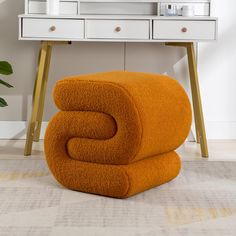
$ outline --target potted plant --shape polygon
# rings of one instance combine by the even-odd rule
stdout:
[[[0,74],[3,75],[9,75],[13,73],[13,71],[12,67],[8,62],[4,61],[0,61]],[[9,88],[12,88],[13,86],[1,79],[0,80],[0,85],[3,85]],[[0,98],[0,107],[4,107],[8,106],[7,102],[1,97]]]

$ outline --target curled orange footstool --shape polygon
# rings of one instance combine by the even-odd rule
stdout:
[[[56,105],[60,110],[49,123],[45,137],[45,152],[48,165],[53,175],[61,184],[70,189],[118,198],[125,198],[170,181],[178,175],[181,165],[179,156],[173,151],[183,143],[189,133],[191,122],[191,110],[188,98],[182,87],[174,80],[166,76],[153,74],[117,71],[113,72],[101,73],[69,77],[58,82],[55,87],[53,96]]]

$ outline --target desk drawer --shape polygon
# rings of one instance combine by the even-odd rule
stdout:
[[[88,20],[87,23],[87,38],[92,39],[135,39],[139,40],[144,39],[148,39],[150,38],[149,31],[150,33],[149,26],[149,20]]]
[[[155,39],[166,40],[176,40],[174,39],[181,40],[214,40],[216,37],[216,22],[212,20],[212,21],[201,21],[179,20],[174,20],[176,21],[168,20],[154,20],[153,33],[153,38]]]
[[[35,19],[31,18],[26,18],[23,21],[22,37],[45,38],[52,38],[73,39],[79,39],[84,38],[84,21],[82,20],[68,19],[43,19],[39,18]]]

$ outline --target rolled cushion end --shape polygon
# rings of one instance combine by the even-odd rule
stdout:
[[[58,182],[62,184],[66,188],[78,191],[111,197],[118,198],[127,198],[144,191],[168,182],[175,178],[179,174],[181,167],[181,162],[179,157],[175,152],[172,152],[156,156],[127,165],[108,165],[71,160],[64,160],[62,165],[58,162],[53,164],[51,167],[53,173]]]

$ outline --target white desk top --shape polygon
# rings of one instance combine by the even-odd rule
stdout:
[[[35,18],[64,19],[140,19],[167,20],[187,20],[202,21],[206,20],[208,21],[210,20],[215,21],[218,19],[215,17],[204,16],[184,17],[180,16],[168,17],[164,16],[148,15],[78,15],[74,16],[68,15],[62,15],[54,16],[56,15],[37,14],[23,14],[18,16],[21,18]]]

